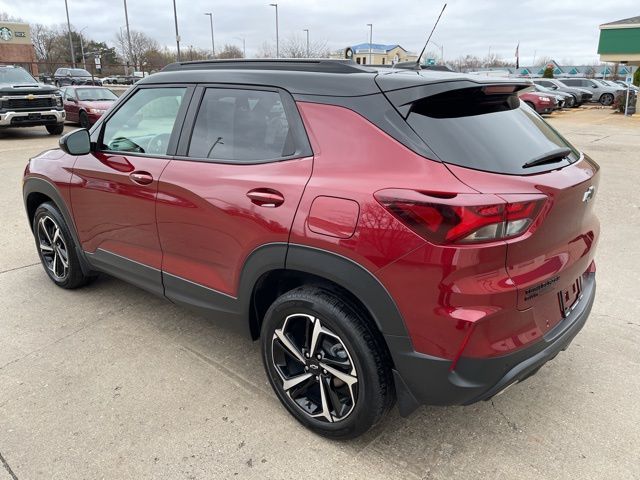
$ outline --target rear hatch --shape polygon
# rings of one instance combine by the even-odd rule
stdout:
[[[542,206],[534,220],[523,234],[507,240],[505,267],[518,292],[517,306],[523,311],[535,305],[543,332],[558,322],[580,297],[581,278],[592,262],[599,231],[599,223],[593,212],[593,201],[598,185],[598,165],[579,152],[551,126],[529,108],[520,104],[517,94],[530,86],[526,82],[447,78],[443,81],[425,79],[424,84],[411,86],[399,82],[379,75],[378,84],[411,127],[447,167],[462,181],[480,193],[497,195],[510,204],[529,198],[543,198]]]

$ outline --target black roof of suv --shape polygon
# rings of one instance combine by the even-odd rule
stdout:
[[[393,90],[435,83],[463,81],[477,85],[500,84],[506,83],[524,88],[532,85],[528,79],[510,79],[477,77],[455,72],[445,72],[437,70],[413,70],[405,68],[362,66],[351,60],[303,59],[239,59],[237,60],[213,60],[186,62],[178,62],[167,65],[162,71],[145,78],[138,84],[172,83],[176,82],[215,83],[269,85],[282,88],[295,95],[324,95],[339,97],[370,95]],[[450,89],[462,87],[458,85],[450,85]],[[215,70],[215,78],[210,74]]]

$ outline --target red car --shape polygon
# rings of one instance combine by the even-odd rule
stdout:
[[[102,87],[90,86],[69,86],[61,89],[63,96],[63,102],[66,115],[68,121],[78,123],[84,128],[88,128],[96,122],[111,106],[118,98],[110,89]]]
[[[543,93],[535,92],[530,92],[520,93],[520,99],[539,114],[548,114],[553,112],[557,107],[557,100],[553,97]]]
[[[24,175],[24,201],[44,270],[56,285],[69,289],[83,286],[102,271],[236,327],[260,342],[266,375],[279,399],[297,421],[331,439],[355,437],[377,423],[396,400],[403,416],[422,404],[463,405],[488,399],[531,375],[566,348],[585,323],[595,297],[595,251],[600,229],[593,207],[599,179],[599,165],[571,145],[517,97],[530,83],[517,79],[478,79],[448,72],[373,69],[343,61],[191,61],[174,64],[134,85],[92,129],[69,133],[60,140],[61,151],[50,150],[30,160]]]

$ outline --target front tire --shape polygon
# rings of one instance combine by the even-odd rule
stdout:
[[[36,245],[41,262],[48,276],[57,286],[67,289],[74,289],[83,286],[91,281],[95,277],[85,275],[81,267],[81,262],[69,229],[58,209],[51,203],[46,202],[40,205],[36,210],[33,221],[33,229]]]
[[[82,128],[89,129],[91,126],[87,113],[83,110],[79,112],[79,123]]]
[[[64,124],[65,123],[61,122],[60,123],[53,125],[47,125],[46,128],[47,132],[51,135],[60,135],[63,133],[64,129]]]
[[[267,376],[277,396],[290,413],[307,428],[323,436],[335,439],[345,439],[357,437],[375,425],[394,403],[394,390],[389,358],[384,341],[376,328],[364,319],[355,308],[335,294],[319,287],[299,287],[280,296],[267,311],[262,327],[261,336],[263,361]]]

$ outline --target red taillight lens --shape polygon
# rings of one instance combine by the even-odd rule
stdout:
[[[545,195],[524,195],[510,194],[504,197],[488,194],[461,194],[453,195],[436,193],[432,194],[400,189],[389,189],[376,192],[375,198],[399,220],[429,241],[440,244],[455,243],[479,243],[511,238],[522,234],[530,227],[539,213],[546,200]]]

